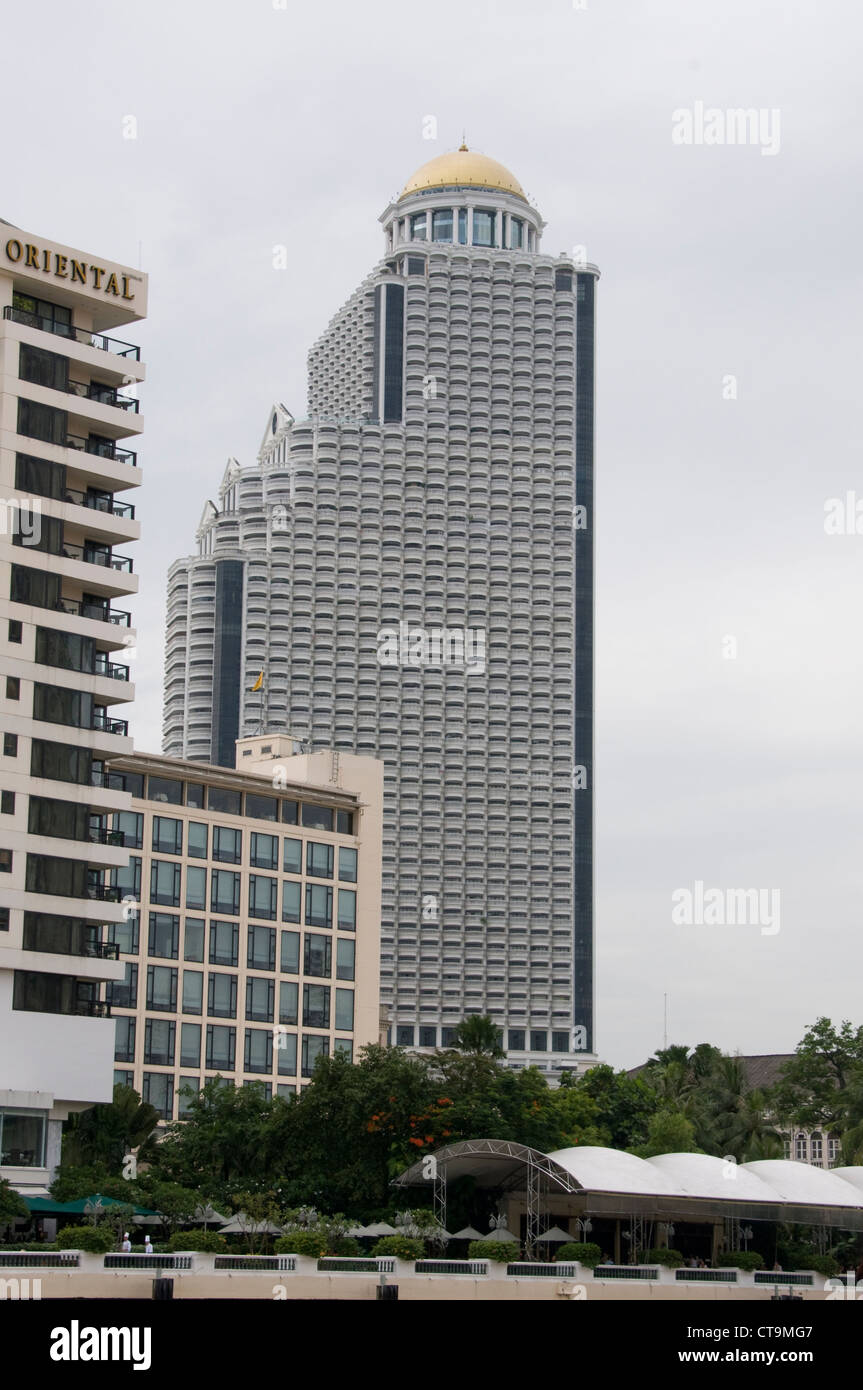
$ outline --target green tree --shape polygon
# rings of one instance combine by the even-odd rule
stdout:
[[[245,1239],[252,1254],[258,1253],[271,1242],[273,1232],[270,1228],[279,1226],[282,1219],[282,1210],[275,1192],[254,1192],[242,1191],[234,1194],[231,1198],[235,1213],[238,1215]]]
[[[667,1153],[700,1152],[695,1140],[695,1131],[692,1122],[679,1112],[663,1110],[653,1115],[648,1122],[647,1142],[629,1151],[645,1158]]]
[[[574,1088],[586,1094],[595,1102],[596,1110],[593,1121],[598,1126],[601,1137],[596,1141],[609,1147],[624,1149],[646,1141],[649,1118],[660,1107],[656,1093],[641,1076],[633,1077],[623,1071],[615,1072],[607,1063],[590,1068],[576,1083]]]
[[[355,1215],[388,1205],[393,1198],[389,1184],[395,1174],[452,1135],[447,1119],[451,1106],[447,1094],[432,1077],[429,1057],[409,1055],[400,1049],[373,1045],[362,1048],[355,1063],[349,1063],[341,1052],[319,1062],[313,1078],[290,1113],[289,1141],[283,1151],[284,1190],[291,1203],[309,1203],[322,1208],[336,1207]]]
[[[505,1054],[501,1042],[501,1033],[499,1028],[489,1016],[470,1015],[457,1026],[455,1048],[462,1053],[486,1055],[493,1058],[502,1058]]]
[[[195,1220],[197,1208],[206,1206],[206,1200],[196,1191],[176,1183],[155,1181],[144,1186],[144,1204],[158,1213],[170,1235],[174,1230]]]
[[[794,1059],[785,1065],[783,1077],[769,1096],[781,1118],[808,1129],[827,1128],[843,1131],[853,1123],[852,1112],[859,1087],[863,1084],[863,1025],[855,1028],[846,1019],[838,1028],[826,1017],[820,1017],[806,1032],[796,1051]]]
[[[269,1098],[257,1087],[234,1087],[214,1078],[191,1098],[186,1119],[171,1125],[156,1151],[153,1171],[159,1180],[176,1183],[188,1189],[210,1193],[214,1198],[224,1201],[239,1187],[261,1190],[269,1187],[282,1171],[287,1138],[290,1107],[281,1097]]]
[[[159,1119],[158,1110],[143,1101],[132,1087],[116,1085],[111,1103],[96,1105],[71,1116],[64,1127],[62,1157],[64,1163],[76,1165],[102,1165],[109,1173],[120,1174],[125,1156],[130,1150],[138,1150],[138,1160],[152,1156],[155,1145],[146,1143],[156,1131]]]
[[[87,1164],[81,1165],[65,1163],[59,1165],[49,1190],[56,1201],[66,1203],[99,1194],[125,1202],[147,1205],[143,1191],[136,1182],[127,1180],[108,1171],[104,1164]]]
[[[16,1219],[30,1217],[29,1209],[23,1199],[6,1179],[0,1179],[0,1226],[10,1224]]]

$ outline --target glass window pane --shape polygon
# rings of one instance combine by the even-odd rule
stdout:
[[[246,1028],[245,1033],[244,1071],[252,1073],[268,1073],[272,1071],[272,1054],[273,1034],[270,1030]]]
[[[357,850],[353,848],[339,847],[338,876],[340,880],[348,882],[357,882]]]
[[[148,780],[148,787],[147,794],[149,800],[172,804],[181,805],[183,785],[179,780],[150,776]]]
[[[277,1068],[278,1074],[283,1075],[295,1076],[297,1072],[297,1034],[289,1033],[280,1027],[275,1037]]]
[[[220,1017],[236,1018],[237,1009],[237,976],[225,973],[210,973],[208,977],[208,1015]]]
[[[330,1024],[330,986],[311,984],[304,984],[303,989],[303,1025],[320,1028],[328,1028]]]
[[[278,870],[278,840],[276,836],[255,832],[251,834],[250,863],[252,867],[273,870]]]
[[[355,980],[355,939],[338,937],[337,942],[337,978],[345,980]]]
[[[163,860],[152,860],[151,868],[150,901],[155,904],[180,907],[180,898],[181,865],[171,861]]]
[[[278,802],[276,798],[252,793],[246,793],[246,818],[274,821],[278,821]]]
[[[452,242],[453,236],[453,218],[452,209],[443,209],[432,212],[432,239],[436,242]]]
[[[179,918],[167,913],[149,913],[149,922],[148,949],[150,955],[171,959],[177,959],[179,952]]]
[[[298,839],[286,838],[284,844],[283,868],[285,873],[302,874],[302,841]]]
[[[217,826],[213,827],[213,850],[212,857],[215,861],[230,863],[240,863],[242,854],[242,832],[237,828]]]
[[[306,899],[305,920],[307,925],[323,927],[332,927],[332,907],[333,889],[324,885],[306,884]],[[340,890],[341,893],[350,890]]]
[[[206,1065],[208,1069],[233,1071],[235,1066],[236,1040],[236,1031],[234,1027],[225,1025],[207,1025]]]
[[[331,967],[331,953],[332,947],[331,938],[307,932],[304,939],[304,974],[320,977],[330,977],[332,972]]]
[[[335,1004],[335,1027],[339,1030],[349,1032],[353,1030],[354,1024],[354,990],[336,988],[335,993],[336,997]]]
[[[180,1066],[199,1068],[201,1064],[201,1025],[183,1022],[181,1027]]]
[[[186,869],[186,900],[185,904],[187,908],[202,910],[206,910],[206,887],[207,871],[205,867],[189,865]]]
[[[211,911],[231,915],[239,915],[240,897],[240,875],[234,871],[214,868],[211,872]]]
[[[258,1022],[273,1022],[274,996],[274,980],[258,977],[248,977],[246,984],[246,1015],[248,1019]]]
[[[241,793],[232,789],[209,787],[208,792],[208,810],[219,813],[237,815],[241,815]]]
[[[177,968],[157,966],[147,966],[147,1008],[160,1011],[175,1012],[177,999],[177,977],[178,973]]]
[[[306,872],[308,876],[331,879],[333,875],[334,847],[329,844],[324,844],[308,840],[306,856]]]
[[[188,961],[203,962],[204,958],[204,936],[205,924],[203,919],[191,918],[186,918],[184,929],[184,959]]]
[[[153,1106],[158,1112],[161,1118],[168,1120],[173,1119],[173,1076],[168,1073],[158,1073],[144,1072],[143,1079],[142,1099]]]
[[[281,938],[280,968],[283,973],[299,974],[300,933],[282,931]]]
[[[182,855],[182,822],[178,819],[154,815],[152,827],[152,850],[158,853]]]
[[[175,1040],[175,1023],[170,1020],[147,1019],[145,1027],[144,1062],[150,1065],[172,1066],[174,1062]]]
[[[238,963],[239,935],[239,928],[236,924],[228,922],[210,922],[210,938],[209,963],[236,967]]]
[[[282,920],[289,922],[300,922],[301,895],[302,887],[301,882],[289,881],[282,881],[283,901]]]
[[[356,930],[356,894],[354,890],[339,888],[338,893],[338,926],[340,930]]]
[[[278,879],[252,874],[249,877],[249,913],[251,917],[275,921],[277,916],[277,903]]]
[[[274,928],[250,925],[248,931],[248,953],[247,964],[248,968],[266,970],[275,970],[275,964],[276,934]]]
[[[207,859],[208,855],[208,824],[202,823],[190,822],[188,828],[188,857]]]
[[[199,1015],[202,1013],[203,995],[203,972],[183,970],[183,1000],[182,1009],[183,1013]]]
[[[308,803],[302,803],[302,823],[304,827],[329,831],[333,831],[333,812],[331,808],[319,806]]]
[[[296,1025],[298,1020],[298,983],[294,981],[281,981],[279,988],[279,1024]]]

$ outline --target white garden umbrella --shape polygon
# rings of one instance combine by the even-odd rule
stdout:
[[[555,1225],[538,1237],[538,1242],[549,1243],[569,1243],[572,1239],[571,1235],[558,1226]]]
[[[499,1227],[492,1230],[485,1236],[480,1238],[488,1241],[501,1242],[512,1241],[519,1242],[519,1237],[504,1227]]]
[[[451,1239],[458,1240],[479,1240],[483,1239],[482,1233],[469,1225],[464,1228],[453,1235]]]
[[[366,1228],[365,1234],[369,1236],[386,1236],[398,1234],[397,1229],[385,1222],[379,1222],[371,1225]]]

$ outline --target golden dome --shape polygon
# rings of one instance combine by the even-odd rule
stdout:
[[[435,157],[419,168],[408,181],[399,197],[399,201],[410,194],[433,188],[459,186],[487,188],[508,192],[526,201],[526,196],[519,182],[507,168],[492,158],[469,150],[463,144],[458,150]]]

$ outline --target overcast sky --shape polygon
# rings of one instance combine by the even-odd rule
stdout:
[[[819,1014],[863,1022],[861,579],[862,536],[825,534],[825,502],[863,488],[860,370],[861,8],[851,0],[438,0],[432,5],[254,0],[45,1],[4,14],[2,217],[33,233],[145,269],[151,277],[149,322],[130,331],[148,363],[140,499],[136,747],[159,750],[165,574],[170,561],[193,550],[194,527],[230,456],[253,463],[273,399],[304,415],[306,350],[383,252],[378,215],[418,165],[461,141],[509,165],[548,221],[543,249],[553,253],[583,245],[602,271],[598,300],[597,845],[598,1049],[614,1066],[635,1066],[663,1042],[663,995],[668,994],[669,1042],[710,1042],[747,1053],[789,1051]],[[707,888],[780,890],[780,927],[672,925],[672,893],[701,881]],[[673,112],[706,108],[763,108],[772,146],[672,143]],[[288,269],[272,268],[276,245],[288,246]]]

